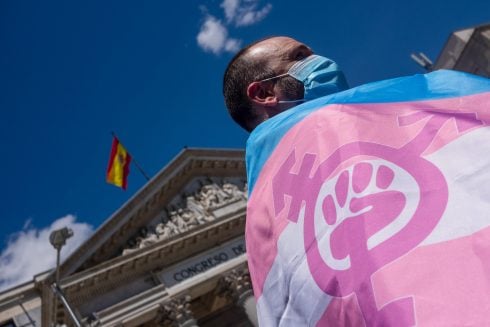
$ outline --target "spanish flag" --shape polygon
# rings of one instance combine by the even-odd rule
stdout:
[[[131,160],[131,156],[115,136],[114,135],[111,151],[106,177],[107,182],[115,185],[124,189],[125,190],[127,186],[127,177],[129,173],[129,168]]]

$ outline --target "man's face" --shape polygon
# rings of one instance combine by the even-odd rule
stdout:
[[[249,57],[255,59],[255,58],[265,60],[268,69],[275,73],[271,77],[286,73],[292,65],[298,61],[307,57],[314,52],[306,45],[288,37],[274,37],[258,43],[249,49],[248,54]],[[277,94],[279,100],[295,100],[304,98],[304,88],[303,84],[292,77],[288,76],[275,80],[276,84],[274,88]]]

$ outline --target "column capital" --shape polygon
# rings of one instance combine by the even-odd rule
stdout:
[[[249,274],[248,269],[234,269],[220,279],[218,283],[218,287],[217,291],[219,295],[227,297],[241,305],[244,300],[249,297],[253,296],[252,287]]]
[[[169,301],[161,304],[161,311],[164,318],[171,321],[174,326],[183,327],[188,327],[197,326],[196,321],[194,318],[192,311],[190,307],[191,296],[187,295],[172,299]]]

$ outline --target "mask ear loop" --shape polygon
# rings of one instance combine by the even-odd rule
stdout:
[[[276,103],[298,103],[305,102],[308,100],[304,99],[299,99],[295,100],[281,100]]]
[[[258,81],[259,83],[268,81],[284,77],[289,76],[290,76],[289,72],[287,73],[286,73],[268,78]],[[276,103],[299,103],[304,102],[307,100],[305,99],[299,99],[295,100],[281,100]]]
[[[264,79],[257,81],[258,82],[264,82],[280,78],[285,77],[289,75],[288,73],[284,73],[284,74],[279,75]]]

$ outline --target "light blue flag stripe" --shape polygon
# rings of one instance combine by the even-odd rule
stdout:
[[[465,96],[479,93],[490,92],[490,79],[460,72],[445,70],[441,70],[430,73],[398,78],[365,84],[348,90],[313,100],[297,106],[278,115],[259,125],[252,133],[247,141],[246,156],[247,174],[249,191],[250,195],[263,166],[286,132],[297,123],[314,111],[330,104],[380,103],[431,100]]]

